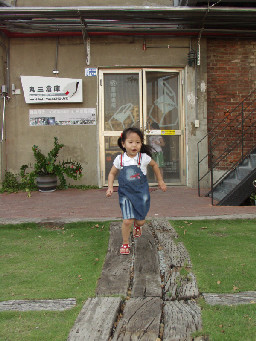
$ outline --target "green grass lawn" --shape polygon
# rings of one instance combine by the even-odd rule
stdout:
[[[68,224],[61,226],[50,224],[46,225],[30,224],[0,226],[0,300],[76,298],[77,306],[70,310],[62,312],[0,312],[0,340],[11,341],[65,341],[73,325],[78,314],[87,298],[95,296],[96,282],[100,275],[107,250],[109,234],[109,223],[88,222]],[[220,292],[229,293],[256,290],[255,258],[256,238],[256,220],[208,220],[206,221],[175,221],[171,222],[179,234],[179,239],[183,241],[191,257],[194,272],[197,278],[200,292]],[[199,335],[209,335],[211,341],[256,341],[256,304],[229,307],[217,306],[209,306],[201,298],[199,302],[202,308],[203,330]]]
[[[60,340],[66,340],[70,329],[73,325],[78,314],[87,298],[95,296],[96,282],[100,275],[107,250],[109,235],[109,223],[78,223],[66,224],[62,226],[29,224],[0,226],[0,300],[41,299],[76,298],[77,307],[63,312],[0,312],[0,340],[20,341],[39,340],[55,341]]]
[[[256,274],[255,270],[256,258],[256,220],[207,220],[203,221],[171,221],[172,226],[175,228],[179,235],[179,240],[183,242],[190,255],[193,266],[192,270],[196,277],[200,292],[223,293],[231,293],[247,291],[256,291]],[[198,300],[202,308],[203,328],[203,332],[198,334],[209,335],[210,340],[217,341],[256,341],[256,304],[227,307],[228,306],[211,306],[207,304],[202,300]]]

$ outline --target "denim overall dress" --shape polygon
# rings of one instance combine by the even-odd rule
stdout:
[[[149,187],[146,175],[141,171],[141,153],[138,153],[137,165],[123,166],[123,155],[121,155],[121,160],[120,165],[121,167],[118,180],[119,184],[118,192],[119,196],[119,203],[122,211],[123,219],[129,219],[144,220],[149,210],[150,206],[150,202]]]

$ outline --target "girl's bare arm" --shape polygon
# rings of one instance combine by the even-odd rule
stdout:
[[[109,197],[112,195],[113,191],[113,185],[115,177],[118,171],[118,169],[114,166],[113,165],[109,173],[108,178],[108,188],[106,192],[106,196]]]
[[[160,170],[156,162],[152,159],[149,164],[151,166],[152,166],[154,173],[158,182],[158,185],[161,190],[165,192],[166,190],[166,184],[165,184],[161,175]]]

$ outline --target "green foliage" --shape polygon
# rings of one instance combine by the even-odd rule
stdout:
[[[193,266],[193,271],[196,276],[200,292],[207,292],[224,293],[256,290],[255,259],[256,229],[256,220],[216,220],[186,221],[172,221],[171,223],[179,234],[179,238],[184,244],[189,253]]]
[[[35,161],[33,170],[29,172],[28,170],[29,166],[25,164],[21,166],[20,173],[24,183],[30,190],[37,176],[48,175],[55,175],[59,178],[60,182],[60,188],[67,188],[67,184],[65,176],[77,180],[82,177],[82,167],[80,163],[76,161],[58,161],[59,152],[64,146],[64,144],[60,144],[57,137],[54,137],[54,145],[53,149],[49,151],[47,155],[44,155],[41,151],[37,145],[33,145],[32,150],[34,155]]]
[[[88,298],[95,296],[96,284],[101,272],[108,246],[109,230],[109,222],[77,222],[79,223],[61,224],[50,223],[40,224],[29,223],[18,225],[0,225],[0,248],[1,252],[0,265],[1,300],[19,300],[75,298],[77,302],[76,307],[66,311],[0,312],[0,340],[25,341],[60,341],[67,340],[68,334],[74,323],[84,303]]]
[[[72,188],[83,190],[95,189],[99,189],[99,187],[95,185],[70,185],[67,187]]]
[[[1,192],[7,192],[11,193],[16,192],[23,189],[22,183],[21,185],[18,179],[18,176],[6,170],[4,179],[2,183],[2,187]]]
[[[253,192],[253,194],[252,192],[250,196],[251,202],[254,206],[255,205],[256,197],[256,192]]]
[[[252,205],[256,205],[256,189],[255,190],[255,191],[251,193],[250,197],[251,203]],[[253,186],[256,188],[256,178],[253,182]]]
[[[255,340],[256,330],[256,304],[252,304],[232,306],[223,306],[219,305],[213,306],[206,304],[202,299],[199,302],[202,309],[203,331],[199,331],[193,336],[206,335],[210,336],[205,340],[222,341],[251,341]]]
[[[200,293],[232,293],[256,290],[255,259],[256,229],[256,219],[248,220],[243,220],[218,220],[184,221],[172,221],[171,224],[175,228],[179,235],[178,240],[182,241],[189,253],[193,265],[192,270],[196,277]],[[203,330],[195,333],[194,336],[205,335],[209,336],[208,340],[221,341],[227,341],[254,340],[256,333],[256,304],[252,301],[250,305],[229,306],[209,306],[202,298],[199,302],[202,309],[203,326]]]

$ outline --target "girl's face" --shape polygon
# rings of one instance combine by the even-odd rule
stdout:
[[[142,142],[139,135],[136,133],[132,132],[127,135],[126,139],[122,144],[123,146],[126,150],[127,155],[130,157],[134,157],[136,156],[138,152],[140,152],[142,146]]]

